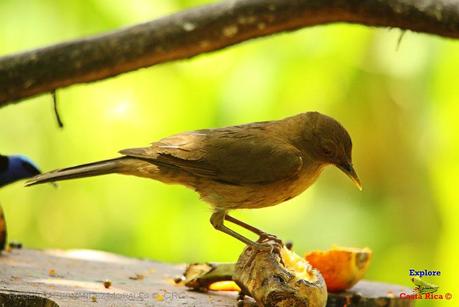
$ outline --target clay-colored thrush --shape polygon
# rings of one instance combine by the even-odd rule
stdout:
[[[316,112],[308,112],[280,120],[253,123],[216,129],[205,129],[182,133],[167,137],[153,143],[148,147],[121,150],[122,157],[57,170],[37,176],[28,181],[26,185],[113,173],[117,173],[150,178],[166,183],[183,185],[193,189],[199,193],[201,198],[212,205],[214,211],[210,220],[215,228],[234,237],[247,244],[262,248],[262,244],[254,242],[224,225],[224,220],[234,223],[264,237],[273,237],[228,215],[228,210],[246,208],[251,209],[277,205],[298,195],[308,188],[317,178],[325,166],[334,165],[348,175],[361,190],[361,183],[353,167],[351,156],[352,145],[350,136],[340,123],[334,119]]]

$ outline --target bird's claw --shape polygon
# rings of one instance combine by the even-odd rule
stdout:
[[[283,241],[276,236],[271,234],[265,233],[264,232],[259,235],[259,238],[257,242],[264,243],[264,242],[273,241],[281,246],[285,246],[284,245]]]
[[[280,255],[280,251],[282,247],[278,242],[272,243],[266,242],[262,242],[264,243],[257,242],[254,246],[255,249],[259,251],[266,251],[270,253],[274,253]]]
[[[278,241],[280,240],[278,240],[273,243],[268,242],[264,242],[262,243],[258,242],[253,245],[253,248],[257,251],[251,257],[254,258],[258,251],[259,252],[266,252],[270,254],[274,254],[278,255],[279,259],[279,262],[284,266],[285,266],[281,253],[281,248],[284,246]],[[248,262],[250,263],[252,262],[253,258]]]

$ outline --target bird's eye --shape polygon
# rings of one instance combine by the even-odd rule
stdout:
[[[328,140],[326,140],[322,142],[321,146],[322,152],[325,157],[332,158],[335,156],[336,151],[334,143]]]
[[[323,152],[326,156],[331,156],[333,153],[331,149],[329,148],[325,148],[324,147]]]

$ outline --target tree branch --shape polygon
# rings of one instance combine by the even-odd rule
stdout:
[[[459,38],[459,2],[447,0],[259,0],[227,0],[181,12],[149,22],[98,36],[63,43],[39,49],[0,58],[0,108],[12,102],[78,83],[88,82],[102,79],[140,68],[175,60],[187,58],[203,53],[220,49],[253,38],[260,37],[279,32],[293,30],[303,27],[336,22],[358,23],[370,26],[396,27],[419,32],[424,32],[452,38]]]

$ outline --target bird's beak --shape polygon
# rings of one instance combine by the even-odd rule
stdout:
[[[345,173],[354,183],[361,192],[363,188],[360,180],[356,172],[353,167],[352,163],[351,162],[347,162],[340,165],[337,165],[337,167]]]

